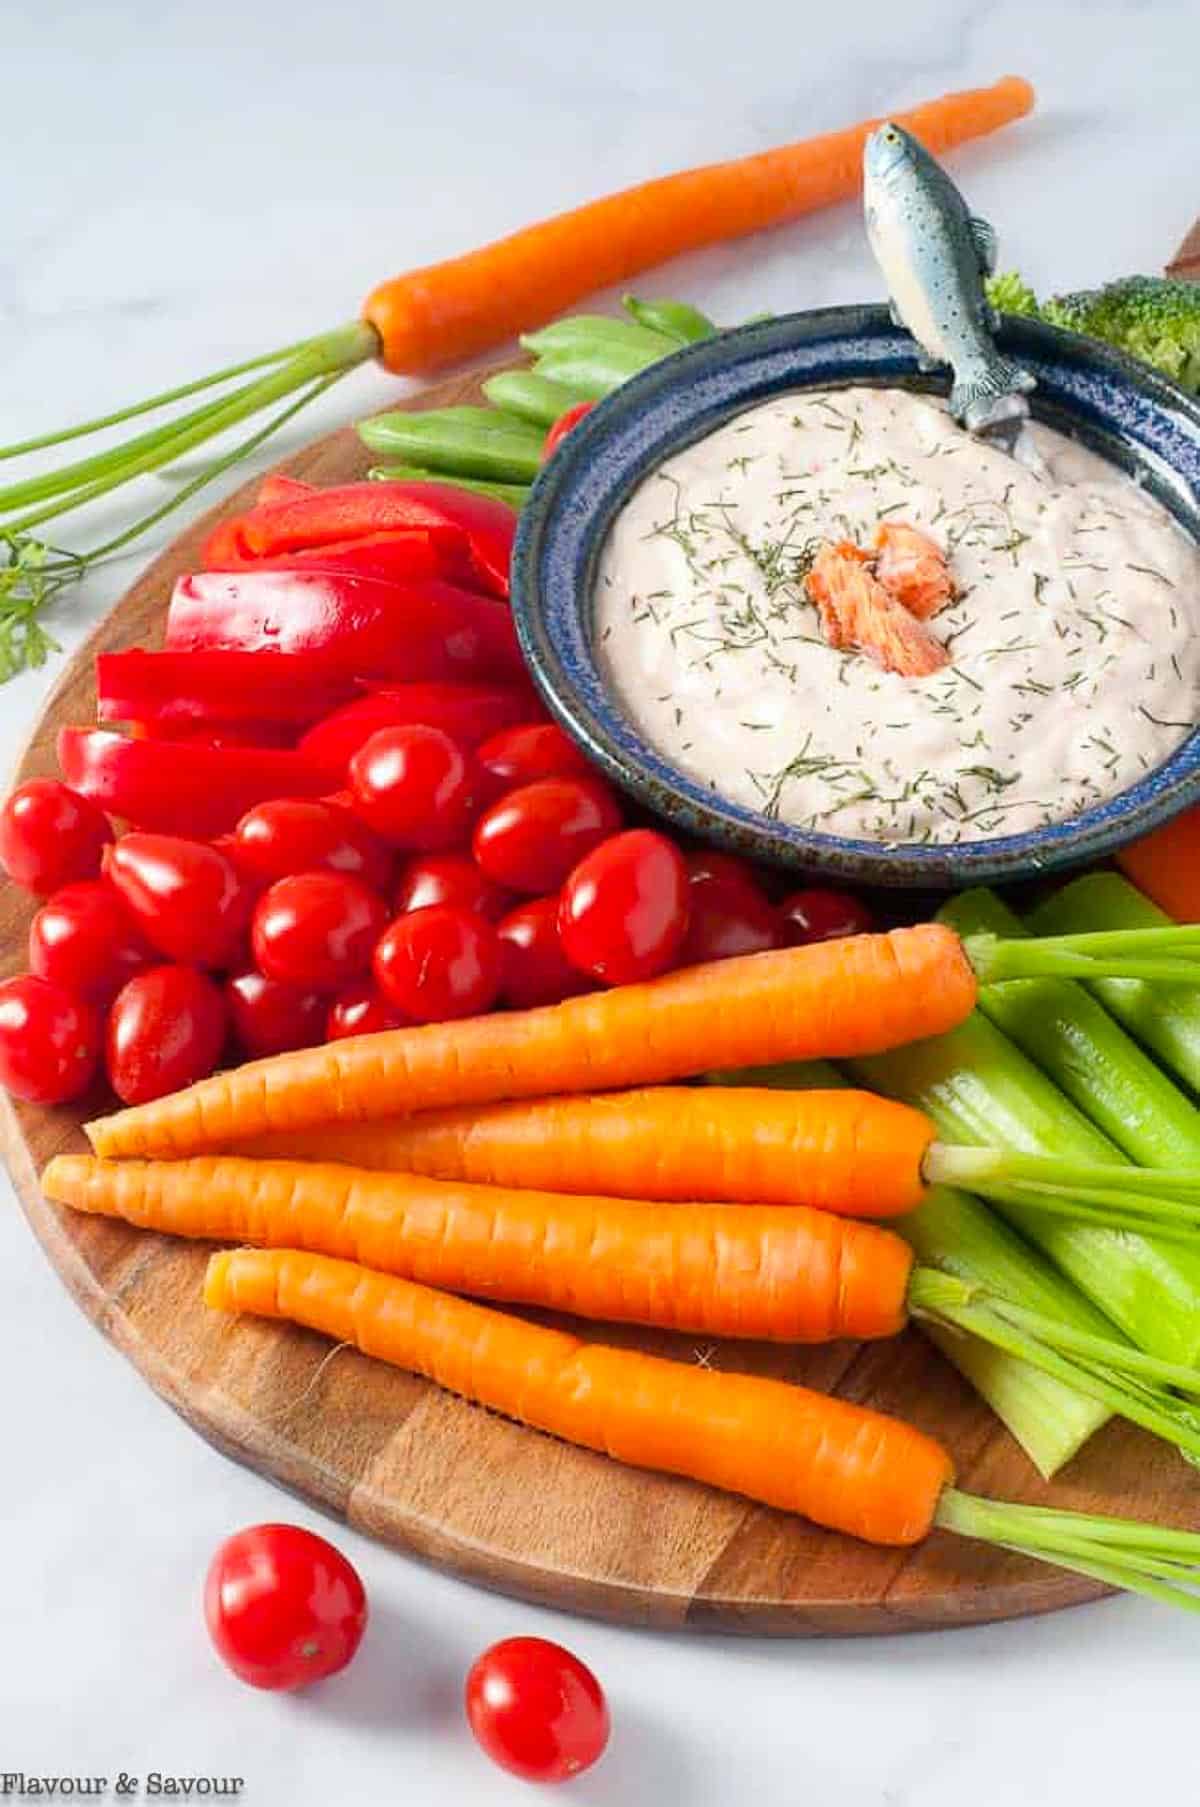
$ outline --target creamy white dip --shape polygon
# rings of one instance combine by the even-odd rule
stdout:
[[[1200,553],[1161,505],[1101,458],[1040,425],[1031,430],[1046,471],[1040,475],[961,432],[938,401],[900,390],[852,389],[784,396],[747,412],[667,462],[639,487],[615,522],[598,565],[593,628],[599,661],[627,713],[652,744],[719,795],[795,825],[886,842],[950,842],[1006,834],[1068,818],[1153,770],[1192,729],[1200,700]],[[944,669],[917,679],[886,672],[861,653],[828,647],[803,582],[805,548],[824,538],[869,546],[879,522],[888,518],[923,529],[942,547],[961,593],[926,625],[951,654]]]

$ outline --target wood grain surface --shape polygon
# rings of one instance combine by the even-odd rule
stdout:
[[[913,1551],[876,1550],[688,1481],[629,1470],[498,1418],[298,1328],[208,1313],[199,1294],[208,1247],[181,1243],[51,1205],[41,1195],[37,1174],[51,1154],[85,1147],[79,1123],[107,1104],[102,1095],[59,1111],[25,1106],[0,1094],[0,1144],[26,1215],[53,1265],[98,1329],[126,1354],[158,1394],[218,1448],[376,1538],[477,1583],[533,1601],[637,1625],[795,1636],[861,1634],[950,1627],[1048,1611],[1097,1597],[1106,1590],[1084,1580],[939,1533]],[[928,1343],[912,1332],[886,1345],[795,1351],[752,1345],[697,1346],[692,1339],[606,1328],[603,1335],[677,1357],[793,1379],[896,1413],[940,1437],[954,1454],[962,1486],[981,1494],[1200,1525],[1200,1494],[1194,1473],[1171,1451],[1122,1425],[1109,1425],[1051,1487],[1044,1486],[999,1422]],[[195,565],[200,544],[216,519],[246,505],[251,485],[184,535],[148,569],[65,672],[35,729],[17,777],[51,773],[56,728],[94,719],[93,654],[110,648],[156,644],[172,581]],[[369,461],[348,429],[320,442],[280,467],[319,482],[362,475]],[[5,972],[21,968],[31,903],[8,885],[0,896],[0,945]],[[420,397],[425,406],[477,398],[478,382],[465,377]]]

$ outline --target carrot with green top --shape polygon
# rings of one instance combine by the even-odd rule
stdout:
[[[393,1365],[427,1377],[448,1391],[540,1431],[634,1466],[696,1479],[875,1544],[904,1547],[918,1543],[935,1527],[994,1544],[1190,1610],[1200,1607],[1188,1588],[1200,1575],[1200,1535],[1126,1521],[987,1500],[958,1491],[951,1457],[932,1437],[877,1411],[778,1380],[691,1365],[594,1343],[344,1261],[297,1251],[240,1250],[215,1254],[208,1264],[203,1297],[210,1308],[296,1322]]]
[[[193,1153],[273,1130],[310,1128],[337,1121],[366,1121],[419,1110],[665,1082],[707,1070],[879,1052],[938,1034],[965,1020],[974,1006],[980,980],[1057,973],[1178,980],[1200,975],[1200,966],[1163,954],[1200,952],[1200,931],[1186,930],[1006,942],[985,935],[965,943],[943,924],[927,924],[699,965],[644,983],[574,998],[554,1006],[393,1031],[261,1061],[221,1074],[181,1092],[94,1122],[87,1129],[95,1151],[102,1156]]]

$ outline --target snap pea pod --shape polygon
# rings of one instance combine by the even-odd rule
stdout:
[[[538,374],[579,391],[585,399],[600,399],[676,348],[666,341],[664,351],[649,353],[639,348],[593,341],[589,344],[539,355],[535,368]]]
[[[1185,1166],[1200,1161],[1200,1112],[1088,991],[1072,979],[1036,978],[980,986],[979,1007],[1133,1162],[1152,1167]],[[996,894],[980,887],[953,898],[938,914],[960,934],[993,933],[1008,940],[1028,936],[1030,930]],[[1148,988],[1139,981],[1117,981],[1121,984]]]
[[[535,371],[518,369],[502,372],[486,380],[482,385],[483,391],[493,406],[519,418],[547,428],[554,424],[565,412],[589,399],[579,391],[539,375]]]
[[[666,334],[615,316],[577,315],[563,318],[520,338],[521,347],[537,356],[610,348],[617,352],[642,352],[647,362],[666,356],[678,348],[675,340]]]
[[[529,484],[538,473],[544,435],[527,422],[490,409],[465,407],[386,414],[362,422],[357,431],[367,447],[387,460],[418,464],[428,470],[517,484]]]
[[[1195,1092],[1200,1092],[1200,987],[1151,985],[1135,980],[1106,980],[1089,983],[1088,989],[1131,1034]],[[1136,929],[1167,926],[1172,920],[1119,873],[1105,871],[1077,879],[1047,899],[1028,918],[1034,932],[1051,934],[1112,929]]]
[[[491,497],[519,510],[528,499],[530,491],[528,486],[517,485],[471,478],[410,464],[375,466],[368,471],[368,479],[376,481],[419,480],[437,482]]]
[[[980,1201],[954,1187],[933,1187],[918,1209],[890,1226],[906,1237],[921,1263],[977,1285],[1085,1333],[1113,1337],[1112,1327],[1075,1287]],[[1046,1479],[1063,1467],[1111,1415],[1102,1403],[1018,1357],[966,1333],[926,1322],[920,1327],[998,1415]],[[781,1089],[832,1089],[849,1083],[838,1069],[822,1061],[711,1075],[711,1083],[764,1085]]]
[[[705,340],[716,335],[717,327],[707,316],[687,303],[665,299],[642,300],[628,295],[623,298],[623,305],[636,322],[669,338],[680,346]]]

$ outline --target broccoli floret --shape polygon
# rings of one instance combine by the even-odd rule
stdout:
[[[1193,393],[1200,393],[1200,284],[1165,278],[1136,276],[1114,281],[1097,290],[1052,297],[1039,306],[1031,290],[1012,273],[994,278],[988,286],[989,300],[1001,311],[1028,315],[1098,339],[1144,361]]]

